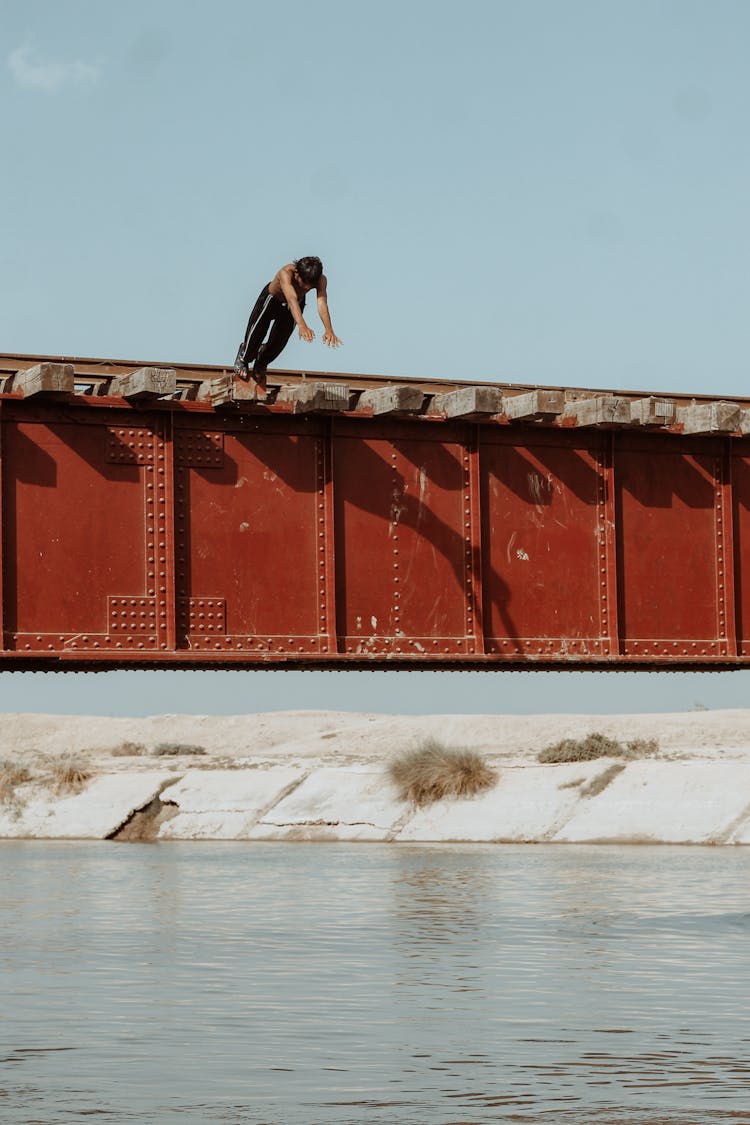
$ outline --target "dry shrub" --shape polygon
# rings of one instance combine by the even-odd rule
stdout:
[[[40,761],[41,775],[39,779],[42,784],[58,793],[75,793],[80,792],[94,775],[84,759],[74,754],[66,754],[59,757],[45,756]]]
[[[9,760],[0,760],[0,802],[9,804],[13,802],[16,794],[15,792],[17,787],[31,780],[31,774],[25,766]]]
[[[147,753],[147,749],[144,744],[129,741],[125,741],[108,751],[113,756],[139,756]]]
[[[637,738],[626,743],[626,748],[630,757],[639,758],[653,755],[657,753],[659,749],[658,739],[654,738],[647,739]]]
[[[199,745],[167,742],[163,742],[156,745],[152,752],[154,756],[204,755],[206,754],[205,748]]]
[[[657,739],[635,739],[624,744],[599,732],[591,732],[583,739],[565,739],[542,750],[537,756],[540,763],[551,764],[587,761],[604,757],[639,758],[656,753],[659,747]]]
[[[564,739],[557,743],[547,747],[538,754],[538,760],[542,763],[561,763],[587,761],[603,757],[612,757],[623,756],[624,748],[621,743],[598,732],[591,732],[583,740],[569,739]]]
[[[401,799],[410,801],[420,807],[447,797],[469,797],[493,787],[497,782],[497,773],[482,758],[477,752],[462,748],[448,748],[435,739],[428,739],[421,746],[405,752],[393,760],[388,767],[389,776],[399,791]]]
[[[33,759],[31,768],[8,760],[0,761],[0,801],[18,811],[22,808],[28,793],[22,797],[17,791],[18,787],[27,783],[33,783],[53,791],[58,794],[68,794],[80,792],[94,775],[83,758],[73,754],[58,756],[36,753]]]

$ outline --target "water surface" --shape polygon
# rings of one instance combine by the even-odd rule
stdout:
[[[0,843],[0,1121],[51,1125],[93,1116],[100,1122],[185,1122],[238,1125],[532,1123],[665,1123],[750,1122],[750,849],[645,847],[312,845],[55,843],[33,841]]]

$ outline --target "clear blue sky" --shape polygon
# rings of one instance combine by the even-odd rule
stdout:
[[[284,366],[418,376],[738,395],[748,393],[750,120],[750,4],[740,0],[469,0],[457,6],[419,0],[271,4],[238,0],[135,0],[119,5],[92,0],[4,0],[0,9],[0,138],[3,156],[0,351],[220,363],[232,360],[256,293],[282,262],[313,252],[325,260],[334,328],[346,343],[339,353],[294,341],[283,355]],[[414,710],[628,710],[745,704],[750,674],[715,675],[179,674],[0,677],[0,706],[6,710],[221,711],[303,706]]]

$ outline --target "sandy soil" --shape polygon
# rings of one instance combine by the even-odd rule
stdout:
[[[0,724],[0,758],[18,760],[36,753],[52,754],[83,753],[95,764],[110,771],[153,768],[155,755],[165,767],[170,758],[153,753],[162,742],[200,747],[206,752],[191,764],[221,765],[256,764],[302,761],[333,765],[382,761],[432,735],[451,745],[471,747],[504,764],[531,763],[540,749],[565,737],[581,737],[596,730],[624,741],[636,738],[658,738],[661,755],[668,758],[720,758],[724,760],[750,760],[750,710],[735,709],[667,714],[619,715],[456,716],[452,715],[407,716],[337,712],[296,711],[224,717],[168,715],[140,718],[6,714]],[[126,742],[137,744],[133,755],[112,754]]]

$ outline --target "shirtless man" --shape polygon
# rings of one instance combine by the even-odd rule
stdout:
[[[316,337],[303,318],[306,293],[316,289],[318,312],[324,327],[323,342],[330,347],[337,348],[342,342],[333,332],[327,300],[327,282],[319,257],[309,256],[283,266],[268,285],[263,288],[250,315],[244,339],[238,351],[234,367],[235,372],[240,378],[250,379],[249,363],[253,364],[252,373],[259,385],[264,388],[266,368],[281,352],[286,345],[296,324],[299,329],[299,338],[309,343]],[[263,342],[270,328],[268,339]]]

